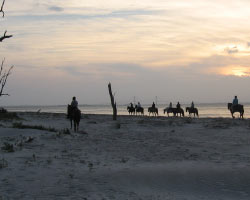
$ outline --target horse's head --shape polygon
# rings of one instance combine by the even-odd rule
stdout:
[[[189,110],[189,107],[186,107],[186,112],[190,111]]]
[[[228,103],[228,109],[230,110],[232,106],[232,103]]]

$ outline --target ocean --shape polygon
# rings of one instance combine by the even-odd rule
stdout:
[[[199,112],[199,117],[205,118],[208,117],[231,117],[231,115],[228,109],[227,108],[227,103],[214,103],[208,104],[202,103],[204,104],[195,104],[195,107],[198,108]],[[15,112],[34,112],[41,111],[39,112],[61,113],[66,113],[67,111],[67,105],[40,106],[38,105],[36,106],[9,106],[5,107],[8,111]],[[112,109],[111,105],[105,104],[107,105],[79,105],[80,110],[84,114],[112,114]],[[118,115],[128,115],[127,108],[128,105],[117,105]],[[250,103],[245,103],[244,106],[244,118],[250,118]],[[161,116],[167,116],[163,114],[163,109],[169,105],[167,105],[159,104],[155,106],[158,107],[160,117]],[[142,105],[144,108],[145,115],[148,115],[147,108],[151,106],[152,105]],[[190,106],[190,104],[181,104],[182,108],[185,110],[185,107]],[[234,113],[235,117],[239,117],[239,113]],[[185,112],[185,117],[189,115]]]

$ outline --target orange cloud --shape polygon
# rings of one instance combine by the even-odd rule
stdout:
[[[219,70],[219,74],[229,76],[236,76],[243,77],[250,76],[250,67],[240,66],[226,66],[228,67],[224,67],[220,69]]]

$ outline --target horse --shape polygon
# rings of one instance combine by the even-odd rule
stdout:
[[[141,115],[144,115],[144,108],[142,107],[138,107],[136,104],[135,108],[136,114],[137,116],[137,113],[141,113]]]
[[[172,108],[172,109],[174,116],[177,116],[177,118],[179,113],[181,118],[181,116],[184,117],[184,110],[181,108]]]
[[[78,108],[74,108],[70,105],[68,105],[67,112],[67,118],[70,119],[71,127],[72,130],[72,120],[74,123],[74,130],[75,132],[78,131],[79,127],[80,120],[81,118],[81,112]]]
[[[157,115],[158,117],[158,108],[154,107],[149,107],[148,109],[149,115],[149,117],[151,112],[155,117]]]
[[[240,104],[232,106],[232,103],[228,103],[228,110],[230,110],[232,117],[232,118],[236,118],[233,116],[234,112],[239,112],[240,114],[240,118],[244,119],[243,118],[244,112],[244,106]]]
[[[197,108],[187,107],[186,108],[186,112],[189,112],[189,116],[190,116],[192,112],[194,114],[194,118],[195,116],[199,117],[198,110]]]
[[[179,113],[181,118],[182,115],[184,118],[184,110],[181,108],[170,108],[168,107],[164,109],[164,115],[166,111],[168,115],[169,118],[169,113],[173,113],[174,116],[178,116]]]
[[[167,112],[169,118],[169,113],[173,113],[172,108],[168,107],[167,107],[163,110],[164,114]]]
[[[133,107],[127,106],[127,110],[129,113],[129,115],[135,114],[135,108]]]

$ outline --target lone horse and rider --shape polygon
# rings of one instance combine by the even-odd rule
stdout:
[[[235,118],[233,114],[236,112],[239,112],[240,114],[240,118],[244,119],[243,118],[244,112],[244,106],[238,103],[239,101],[238,102],[238,98],[239,97],[235,96],[232,102],[233,103],[228,103],[228,108],[230,111],[233,119],[234,118]]]
[[[74,98],[73,96],[72,101],[70,105],[68,105],[67,114],[67,118],[70,119],[71,125],[71,130],[72,128],[72,120],[74,123],[74,130],[75,132],[78,131],[79,127],[79,125],[81,117],[81,112],[78,107],[78,101],[77,101],[75,96]]]
[[[149,116],[150,116],[151,112],[154,116],[158,116],[158,107],[157,109],[154,102],[153,102],[151,107],[148,108]]]
[[[144,109],[141,105],[139,101],[137,105],[135,105],[135,111],[137,116],[137,113],[141,113],[139,114],[144,115]]]
[[[127,110],[129,113],[129,115],[132,115],[133,114],[134,116],[135,112],[135,108],[132,102],[131,101],[130,106],[127,106]]]
[[[195,118],[195,116],[199,117],[198,110],[199,109],[195,108],[194,103],[192,100],[191,105],[190,107],[186,107],[186,112],[190,113],[189,114],[190,117],[193,112]]]

